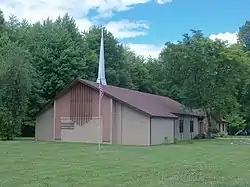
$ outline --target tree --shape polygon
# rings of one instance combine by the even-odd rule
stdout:
[[[229,125],[229,133],[232,134],[233,134],[239,130],[241,130],[245,128],[246,126],[246,120],[241,116],[237,113],[232,113],[226,116],[226,120]]]
[[[126,69],[127,72],[128,70],[128,74],[130,83],[128,87],[128,88],[144,92],[153,93],[154,91],[152,87],[151,81],[151,77],[149,72],[148,65],[146,61],[143,57],[139,56],[138,56],[128,48],[125,47],[124,50],[124,55],[125,57],[124,62]]]
[[[238,36],[239,42],[245,46],[248,51],[250,50],[250,21],[246,21],[244,25],[240,27]]]
[[[17,43],[12,43],[5,35],[0,38],[0,102],[0,137],[3,139],[10,140],[17,136],[19,136],[21,132],[21,126],[24,119],[27,105],[27,97],[30,90],[32,75],[32,68],[30,64],[30,57],[29,53],[17,45]]]
[[[161,65],[163,69],[162,78],[164,81],[161,86],[173,91],[170,91],[175,94],[184,105],[190,108],[201,109],[205,112],[208,119],[209,133],[211,129],[211,120],[210,122],[211,113],[215,111],[219,115],[223,118],[227,114],[238,109],[239,105],[237,99],[237,95],[238,93],[236,87],[240,80],[240,76],[239,67],[241,63],[234,54],[231,54],[231,50],[227,48],[226,44],[218,40],[217,41],[213,41],[208,38],[203,36],[201,32],[192,31],[193,35],[191,36],[185,33],[183,40],[177,44],[167,43],[165,48],[161,53],[160,57]]]
[[[132,87],[132,84],[128,70],[128,65],[129,65],[125,59],[127,58],[126,53],[124,48],[112,34],[105,29],[104,30],[104,47],[105,55],[104,53],[105,62],[105,66],[106,76],[109,84],[128,88]],[[98,62],[100,46],[101,32],[101,28],[99,27],[92,27],[88,32],[84,32],[84,39],[89,51],[93,51],[90,54],[91,57],[90,62],[87,62],[88,66],[86,72],[90,73],[89,74],[88,78],[91,80],[95,81],[97,77],[98,71]]]
[[[5,26],[5,22],[4,15],[1,9],[0,10],[0,35],[2,33]]]
[[[30,27],[27,25],[18,39],[19,40],[23,38],[25,39],[25,43],[24,47],[31,53],[32,57],[32,64],[37,72],[37,76],[42,87],[42,91],[39,92],[40,97],[47,101],[53,99],[58,92],[70,81],[75,78],[80,77],[84,74],[86,66],[86,60],[85,58],[87,55],[84,50],[85,49],[84,42],[80,33],[77,28],[73,19],[66,14],[64,17],[58,17],[58,19],[53,22],[52,20],[48,19],[43,22],[38,22]],[[21,30],[17,28],[17,30]]]

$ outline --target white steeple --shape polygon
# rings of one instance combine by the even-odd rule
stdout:
[[[105,76],[105,72],[104,57],[104,46],[103,33],[103,29],[102,27],[101,34],[101,40],[100,49],[99,64],[98,77],[96,82],[103,85],[107,85]]]

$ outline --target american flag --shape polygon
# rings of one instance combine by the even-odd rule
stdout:
[[[99,87],[99,97],[101,100],[104,94],[103,86],[100,82]]]

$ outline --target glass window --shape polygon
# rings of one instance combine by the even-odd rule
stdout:
[[[225,129],[225,124],[222,124],[223,132]]]
[[[190,122],[190,132],[194,132],[194,121],[192,119]]]
[[[183,133],[183,125],[184,121],[183,120],[179,120],[179,132],[182,133]]]

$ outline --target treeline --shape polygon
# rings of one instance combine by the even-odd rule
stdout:
[[[248,52],[250,48],[250,23],[246,22],[239,32],[239,43],[231,46],[220,41],[213,41],[203,35],[201,31],[191,30],[191,34],[184,34],[183,39],[176,44],[166,43],[160,54],[158,59],[146,58],[137,55],[128,48],[120,43],[110,32],[104,30],[106,76],[109,84],[170,97],[177,100],[190,107],[203,109],[209,117],[215,114],[228,121],[237,129],[246,127],[250,121],[249,105],[250,93],[250,64]],[[98,65],[100,38],[100,27],[85,28],[89,31],[79,31],[73,18],[67,15],[60,17],[53,21],[49,19],[32,24],[24,20],[19,20],[13,15],[8,21],[4,20],[3,12],[0,12],[0,138],[5,139],[12,139],[21,135],[22,130],[29,126],[34,126],[35,120],[35,115],[45,103],[54,98],[57,93],[70,81],[75,78],[81,78],[95,81],[98,73]]]

